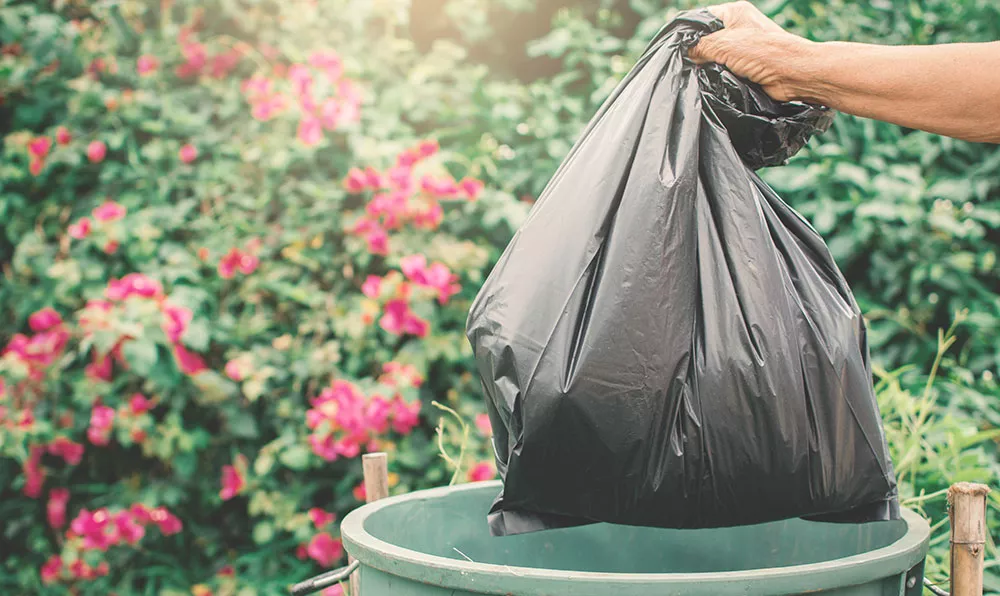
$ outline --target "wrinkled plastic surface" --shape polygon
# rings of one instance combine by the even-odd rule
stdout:
[[[852,294],[819,235],[756,175],[755,168],[781,164],[831,122],[832,114],[822,107],[772,101],[762,90],[716,65],[697,67],[687,58],[686,49],[723,24],[706,11],[684,12],[660,31],[632,70],[596,114],[501,257],[472,306],[467,326],[494,431],[494,449],[503,487],[487,518],[494,536],[599,522],[679,528],[734,526],[795,517],[856,522],[898,518],[894,475],[872,386],[865,325]]]

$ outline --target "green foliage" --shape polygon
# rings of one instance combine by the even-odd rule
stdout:
[[[420,53],[407,35],[408,1],[127,0],[117,3],[22,1],[0,5],[0,118],[5,134],[0,160],[0,338],[15,348],[0,358],[0,512],[5,558],[0,565],[0,588],[11,593],[64,593],[70,571],[57,584],[43,584],[38,570],[54,555],[109,567],[107,576],[73,581],[80,594],[275,594],[323,568],[312,555],[297,559],[295,550],[337,530],[309,519],[312,507],[342,514],[359,504],[360,463],[350,447],[388,449],[395,493],[488,475],[491,452],[483,431],[466,423],[481,412],[479,390],[462,330],[468,305],[493,262],[589,118],[665,19],[694,2],[605,1],[556,11],[550,31],[526,44],[525,54],[562,67],[553,77],[517,79],[517,69],[479,64],[449,40]],[[957,480],[999,481],[995,439],[1000,413],[995,373],[1000,360],[997,253],[999,150],[840,115],[833,126],[787,165],[762,175],[823,233],[869,318],[880,401],[905,504],[923,509],[938,529],[929,569],[935,580],[942,577],[943,488]],[[1000,9],[990,0],[886,0],[861,6],[847,1],[776,0],[760,3],[783,26],[817,40],[929,43],[1000,39]],[[177,534],[152,521],[140,543],[97,552],[46,521],[53,488],[69,487],[66,524],[82,511],[165,508],[184,524]],[[370,221],[377,191],[363,189],[367,166],[386,176],[420,144],[441,147],[414,166],[401,225]],[[317,50],[342,60],[343,75],[330,76],[331,66],[308,66],[314,97],[348,107],[351,93],[333,82],[344,79],[360,94],[359,114],[318,128],[304,116],[295,83]],[[467,41],[489,43],[499,9],[520,15],[542,0],[451,0],[447,12]],[[101,303],[129,273],[163,291]],[[361,436],[351,438],[332,410],[365,404]],[[486,182],[475,201],[433,183],[466,178]],[[29,316],[49,306],[65,321],[46,332],[30,331]],[[60,438],[85,446],[78,464],[51,447]],[[152,400],[149,411],[136,411],[131,397],[138,392]],[[124,216],[93,213],[109,201],[124,208]],[[347,441],[333,462],[325,436]],[[1000,592],[993,548],[987,586]],[[450,275],[421,279],[435,262]],[[1000,524],[994,506],[989,517],[994,537]],[[967,309],[951,332],[935,335]],[[419,425],[406,418],[421,403]],[[265,105],[278,92],[286,104]]]

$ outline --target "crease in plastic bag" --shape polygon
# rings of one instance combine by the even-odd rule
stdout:
[[[493,535],[506,535],[599,522],[678,528],[734,526],[795,517],[854,523],[898,518],[896,486],[872,385],[865,325],[856,302],[820,236],[755,174],[754,169],[781,164],[832,121],[827,108],[771,100],[761,89],[717,65],[694,66],[686,49],[723,24],[706,11],[683,12],[660,30],[636,64],[595,115],[500,258],[472,306],[467,325],[493,429],[493,446],[503,486],[487,517]]]

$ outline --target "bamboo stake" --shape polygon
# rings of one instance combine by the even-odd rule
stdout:
[[[366,504],[388,497],[388,485],[387,454],[383,452],[362,455],[362,461],[366,499]],[[355,570],[350,579],[350,596],[360,596],[360,572]],[[353,558],[349,557],[349,562],[353,562]]]
[[[951,486],[948,491],[949,517],[951,526],[950,589],[951,596],[983,596],[984,555],[984,548],[986,536],[986,498],[990,490],[986,485],[962,482]]]

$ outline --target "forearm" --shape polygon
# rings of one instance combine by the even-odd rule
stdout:
[[[807,43],[798,48],[793,57],[777,67],[782,70],[781,78],[791,98],[825,105],[842,112],[972,141],[1000,143],[1000,42],[919,46],[884,46],[841,42]]]

